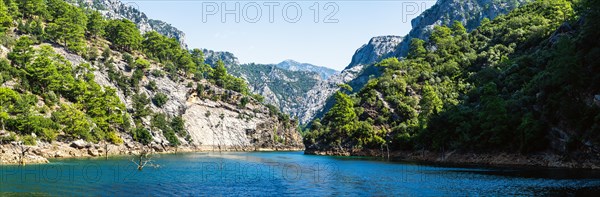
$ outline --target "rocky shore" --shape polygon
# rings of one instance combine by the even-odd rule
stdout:
[[[543,167],[560,168],[583,169],[600,169],[600,158],[586,158],[577,160],[568,158],[549,152],[542,152],[523,155],[525,154],[506,153],[502,152],[498,153],[478,153],[453,151],[444,153],[428,151],[392,151],[388,153],[386,150],[371,149],[367,150],[341,150],[335,149],[323,151],[321,150],[307,149],[304,154],[318,155],[354,156],[382,157],[394,161],[402,161],[457,165],[480,165],[504,167]]]
[[[137,143],[130,142],[119,145],[109,144],[95,144],[86,142],[82,140],[78,140],[70,143],[55,142],[51,143],[41,143],[35,146],[23,146],[15,143],[0,145],[0,165],[16,165],[22,162],[25,164],[42,164],[49,163],[48,159],[57,158],[84,158],[101,157],[121,155],[134,155],[138,154],[143,150],[149,150],[154,154],[165,154],[189,152],[241,152],[264,151],[301,151],[304,147],[294,146],[255,147],[253,146],[242,147],[226,146],[193,146],[169,147],[154,143],[147,146]]]

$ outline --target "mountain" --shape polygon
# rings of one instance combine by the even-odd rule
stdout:
[[[331,76],[338,73],[338,71],[326,67],[318,66],[306,63],[302,63],[292,60],[286,60],[276,65],[278,66],[277,67],[288,70],[293,71],[309,71],[318,73],[321,77],[322,80],[326,80]]]
[[[262,95],[267,103],[277,106],[281,111],[294,117],[304,112],[300,110],[302,104],[306,102],[304,95],[308,91],[317,83],[321,81],[321,77],[318,73],[311,71],[302,71],[298,70],[294,71],[280,68],[278,65],[268,64],[255,64],[251,64],[233,65],[228,66],[228,70],[233,75],[245,79],[249,84],[251,92]]]
[[[307,107],[307,104],[317,105],[323,103],[319,99],[323,99],[320,90],[328,91],[323,87],[331,87],[328,89],[334,89],[337,85],[336,81],[347,79],[351,79],[353,75],[349,71],[339,74],[332,74],[337,71],[334,70],[305,63],[301,63],[291,60],[286,60],[278,64],[258,64],[254,63],[246,64],[240,64],[233,53],[220,51],[215,51],[203,49],[204,62],[210,65],[216,65],[218,61],[222,61],[232,75],[239,77],[247,81],[252,93],[263,96],[265,103],[275,106],[284,113],[292,117],[298,117],[298,119],[305,122],[309,121],[305,114],[315,113],[309,110],[316,107]],[[327,83],[323,79],[324,77],[333,82]]]
[[[341,76],[327,82],[320,83],[307,95],[309,103],[302,109],[307,112],[301,116],[300,121],[305,124],[316,118],[322,117],[329,109],[332,105],[333,95],[339,88],[336,84],[347,83],[356,91],[360,90],[371,78],[381,75],[381,70],[372,65],[387,57],[395,57],[402,58],[406,56],[411,40],[415,38],[427,40],[434,26],[443,25],[449,25],[454,21],[458,21],[465,25],[467,30],[471,30],[479,25],[484,18],[493,19],[499,15],[510,11],[528,0],[469,0],[465,1],[461,0],[439,0],[436,4],[422,13],[417,17],[411,21],[412,28],[408,35],[403,37],[397,36],[384,36],[372,38],[369,43],[359,48],[353,56],[350,64],[342,72]]]
[[[155,31],[168,37],[177,39],[180,43],[182,47],[188,47],[185,43],[185,33],[165,22],[158,20],[148,18],[145,13],[141,12],[136,6],[135,3],[124,3],[119,0],[66,0],[67,2],[87,8],[90,8],[101,12],[106,17],[110,19],[127,19],[135,23],[140,30],[142,34],[152,31]]]
[[[451,25],[453,21],[460,21],[466,29],[470,31],[478,27],[483,20],[487,19],[491,20],[500,15],[505,14],[521,5],[533,0],[438,0],[435,5],[428,9],[418,16],[411,20],[412,29],[394,53],[395,57],[405,57],[408,53],[410,43],[413,38],[417,38],[423,40],[427,40],[432,31],[434,26],[445,25]]]
[[[357,49],[355,53],[352,58],[351,63],[344,69],[350,69],[356,66],[363,65],[369,65],[380,60],[391,56],[392,54],[390,52],[394,51],[397,47],[399,43],[403,42],[403,37],[399,36],[379,36],[373,38],[366,44]]]
[[[224,51],[215,51],[207,49],[202,49],[202,50],[204,57],[204,62],[207,64],[212,65],[216,65],[218,61],[222,61],[225,65],[227,67],[229,67],[233,65],[238,65],[239,63],[238,59],[233,53]]]
[[[600,43],[597,38],[600,34],[600,4],[596,1],[535,1],[521,6],[504,15],[500,15],[493,20],[482,20],[481,25],[469,32],[459,21],[447,26],[435,26],[427,40],[413,40],[407,58],[388,58],[376,64],[382,71],[381,75],[370,80],[358,91],[343,90],[336,92],[334,104],[322,119],[313,121],[304,139],[307,154],[384,156],[389,154],[411,159],[445,161],[449,156],[462,155],[463,162],[490,163],[489,155],[508,154],[523,156],[534,165],[582,168],[596,168],[600,162],[600,66],[595,57],[600,57]]]
[[[301,105],[297,116],[302,124],[306,124],[316,117],[320,117],[331,105],[332,100],[329,98],[339,89],[338,84],[344,84],[356,81],[354,84],[364,84],[372,74],[377,74],[376,68],[371,65],[381,59],[391,55],[402,40],[402,37],[396,36],[381,36],[372,38],[368,43],[357,49],[350,64],[340,73],[329,78],[328,80],[320,81],[311,89],[303,95],[304,101]]]
[[[199,49],[189,50],[163,35],[156,33],[148,34],[143,42],[141,32],[132,21],[124,20],[109,20],[98,13],[68,3],[62,0],[49,0],[15,4],[19,9],[9,11],[0,9],[2,20],[13,20],[0,24],[0,39],[11,41],[0,43],[0,147],[3,151],[0,157],[3,163],[49,162],[45,158],[92,156],[126,154],[142,154],[146,152],[215,151],[297,150],[303,148],[297,122],[282,114],[278,109],[262,104],[250,94],[244,80],[228,74],[224,64],[206,65]],[[37,9],[23,9],[28,5]],[[15,10],[23,10],[18,15]]]

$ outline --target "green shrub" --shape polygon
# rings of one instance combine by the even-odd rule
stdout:
[[[141,69],[136,69],[133,73],[130,81],[131,87],[137,88],[140,82],[144,76],[144,71]]]
[[[17,136],[13,133],[9,133],[8,135],[4,136],[0,136],[0,144],[4,144],[12,142],[17,140]]]
[[[150,67],[150,62],[147,61],[147,60],[140,58],[136,60],[134,64],[136,68],[141,69],[146,69]]]
[[[171,124],[170,124],[173,131],[181,136],[185,136],[187,135],[187,131],[185,127],[185,123],[184,119],[180,116],[177,116],[172,119]]]
[[[164,71],[157,69],[155,69],[151,71],[151,73],[154,77],[161,78],[165,76],[165,75]]]
[[[134,59],[132,55],[128,53],[123,53],[123,58],[127,64],[128,63],[130,65],[132,65],[134,63]]]
[[[158,87],[157,86],[156,82],[153,80],[151,80],[146,86],[147,89],[153,91],[157,90]]]
[[[33,146],[37,144],[37,142],[36,138],[30,135],[24,135],[26,136],[22,136],[22,140],[24,145],[26,145]]]
[[[251,100],[247,97],[243,97],[240,101],[239,106],[240,108],[244,108],[250,101]]]
[[[116,132],[109,132],[107,135],[108,142],[109,140],[111,143],[119,145],[119,144],[123,144],[124,141],[123,140]]]
[[[154,97],[152,98],[152,102],[158,107],[160,108],[161,107],[168,101],[168,96],[164,94],[159,92],[160,93],[156,93]]]
[[[149,131],[145,128],[141,127],[137,127],[133,132],[133,136],[134,140],[141,143],[145,145],[147,145],[151,143],[153,139],[152,136]]]

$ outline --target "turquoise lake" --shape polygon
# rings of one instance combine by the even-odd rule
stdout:
[[[600,194],[600,171],[529,168],[518,168],[456,167],[398,162],[389,162],[371,158],[322,156],[305,155],[301,152],[265,152],[229,153],[191,153],[167,155],[154,155],[153,160],[159,167],[146,167],[141,172],[137,170],[130,157],[114,157],[108,159],[71,159],[51,160],[50,164],[41,165],[15,166],[0,166],[0,196],[178,196],[380,196],[455,196],[476,195],[493,196],[516,195],[554,195],[577,194],[589,195]]]

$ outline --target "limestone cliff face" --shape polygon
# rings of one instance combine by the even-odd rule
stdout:
[[[205,81],[198,83],[203,86],[204,91],[200,94],[193,88],[188,86],[189,80],[174,81],[166,77],[157,77],[150,74],[154,69],[160,68],[153,64],[140,83],[139,93],[143,93],[151,97],[160,92],[168,95],[168,101],[161,107],[150,104],[151,110],[156,113],[163,113],[170,117],[180,116],[184,119],[186,128],[190,136],[190,140],[179,136],[183,148],[202,150],[229,150],[248,151],[265,149],[278,150],[296,150],[303,149],[302,138],[296,128],[297,123],[291,120],[281,120],[276,114],[272,114],[267,107],[252,99],[247,105],[241,107],[240,102],[244,96],[236,92],[219,88]],[[125,95],[109,78],[106,68],[96,66],[95,81],[100,85],[116,89],[119,97],[130,111],[133,107],[132,95]],[[119,53],[113,51],[116,71],[128,76],[134,71],[127,69],[127,63],[122,61]],[[54,49],[75,65],[87,62],[82,57],[68,52],[61,48]],[[153,144],[161,146],[169,143],[161,132],[151,130],[154,139]],[[144,88],[150,81],[154,81],[157,89],[151,90]],[[121,134],[122,138],[128,143],[135,144],[128,134]],[[150,128],[150,118],[143,118],[143,124]]]
[[[515,8],[532,0],[439,0],[436,4],[412,20],[411,21],[412,28],[408,35],[405,36],[405,39],[393,54],[398,57],[403,57],[407,55],[411,39],[416,38],[424,40],[427,40],[434,26],[443,25],[451,25],[453,21],[459,21],[466,27],[468,31],[475,29],[481,22],[485,18],[492,20],[499,15],[508,13]]]
[[[321,81],[321,77],[318,73],[310,71],[303,71],[299,70],[293,71],[280,68],[278,65],[248,64],[241,65],[232,65],[228,67],[231,74],[245,79],[248,83],[253,93],[263,95],[265,102],[273,105],[277,107],[283,112],[292,116],[297,116],[304,113],[301,107],[306,102],[305,93],[313,88],[315,84]]]
[[[354,66],[350,69],[346,69],[339,74],[334,75],[325,81],[319,81],[314,87],[304,94],[304,102],[301,106],[299,110],[302,113],[298,113],[297,116],[299,120],[302,124],[306,124],[316,117],[323,113],[326,105],[331,101],[330,99],[335,92],[339,89],[338,84],[343,84],[351,81],[357,77],[362,71],[365,65],[360,64]]]
[[[186,125],[190,133],[193,140],[192,144],[206,149],[221,150],[219,149],[238,150],[282,149],[297,148],[301,148],[302,145],[297,143],[302,139],[292,126],[280,123],[277,117],[270,116],[267,109],[254,105],[244,109],[239,109],[235,106],[225,103],[221,103],[203,100],[196,98],[191,98],[187,104],[188,107],[183,116],[187,123]]]
[[[399,43],[403,41],[403,38],[399,36],[381,36],[372,38],[369,42],[358,49],[353,56],[351,63],[344,69],[349,69],[358,65],[367,65],[372,64],[380,60],[391,56],[390,52],[393,52]]]

